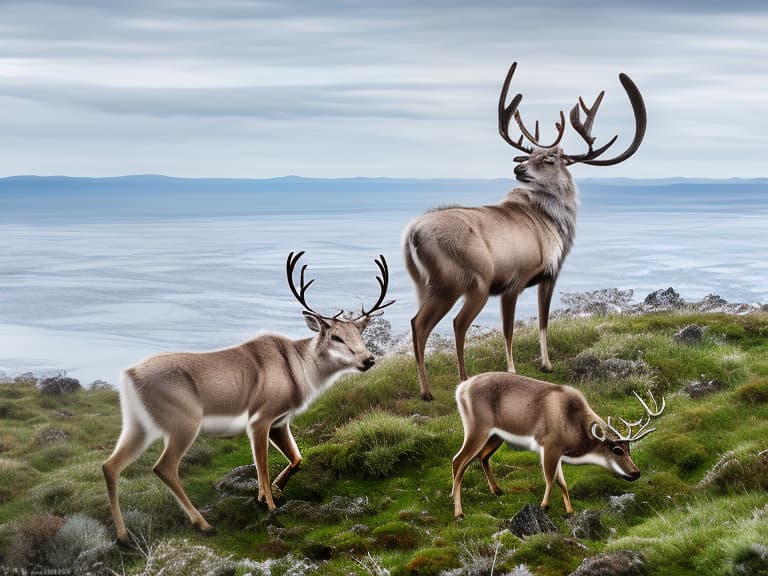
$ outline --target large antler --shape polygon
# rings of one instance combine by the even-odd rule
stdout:
[[[382,304],[387,292],[389,280],[389,275],[387,263],[383,255],[381,255],[375,261],[381,275],[376,277],[376,279],[380,287],[380,296],[374,305],[367,311],[362,306],[361,314],[356,320],[372,316],[376,312],[395,303],[395,299]]]
[[[539,139],[539,121],[536,121],[533,135],[526,128],[520,115],[518,108],[523,96],[519,93],[514,97],[509,105],[505,105],[511,81],[517,66],[516,62],[511,65],[504,82],[500,95],[498,107],[498,119],[499,133],[505,141],[515,148],[528,154],[533,153],[533,147],[523,145],[523,138],[527,139],[534,146],[541,148],[550,148],[556,146],[562,139],[565,129],[565,114],[560,110],[560,121],[555,124],[558,133],[554,142],[548,145],[540,144]],[[522,134],[518,140],[514,140],[509,134],[509,125],[513,116]]]
[[[294,296],[302,305],[306,310],[314,314],[319,315],[316,311],[311,308],[306,302],[305,295],[306,291],[315,279],[305,282],[305,272],[307,268],[306,264],[302,266],[300,273],[300,289],[297,290],[293,278],[296,265],[299,259],[304,255],[305,251],[302,251],[294,255],[292,251],[288,256],[286,264],[286,269],[289,287]]]
[[[665,400],[662,396],[662,404],[660,409],[652,393],[649,390],[649,395],[654,407],[653,410],[647,404],[634,390],[633,393],[645,410],[646,414],[635,422],[629,422],[621,418],[619,418],[626,428],[626,434],[618,431],[612,424],[610,415],[607,419],[607,429],[615,436],[614,441],[619,441],[634,442],[655,431],[655,428],[648,428],[653,418],[658,416],[665,410]],[[592,435],[599,440],[604,441],[607,436],[605,432],[600,430],[599,424],[595,423],[592,427]]]
[[[288,256],[286,264],[286,272],[290,289],[294,296],[305,309],[313,314],[326,318],[337,319],[343,314],[343,310],[331,317],[321,315],[309,306],[306,301],[306,291],[314,281],[314,279],[305,282],[305,273],[307,265],[302,266],[300,272],[300,286],[297,290],[294,280],[295,269],[298,262],[305,252],[302,251],[297,253],[291,252]],[[374,313],[393,304],[396,300],[391,300],[382,304],[386,295],[389,281],[389,275],[387,263],[383,255],[381,255],[375,261],[380,273],[376,278],[379,284],[381,292],[379,297],[375,304],[367,311],[363,307],[360,315],[355,321],[374,315]]]
[[[570,123],[576,131],[588,145],[589,149],[585,154],[577,155],[565,155],[569,163],[582,163],[600,166],[605,166],[617,164],[631,157],[638,149],[645,135],[647,120],[645,105],[639,90],[632,80],[626,74],[620,73],[619,79],[629,98],[633,110],[635,121],[635,132],[633,140],[626,150],[614,158],[603,160],[596,159],[613,145],[618,136],[614,136],[608,143],[596,149],[592,148],[596,138],[591,135],[592,125],[604,95],[604,90],[600,93],[591,107],[587,106],[581,97],[570,113]],[[581,122],[581,113],[582,109],[585,115],[585,121]]]

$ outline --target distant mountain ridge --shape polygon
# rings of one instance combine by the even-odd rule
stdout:
[[[513,179],[418,179],[357,177],[353,178],[313,178],[291,175],[283,177],[259,179],[241,178],[186,178],[147,174],[110,177],[86,177],[22,175],[0,178],[0,219],[20,219],[61,218],[70,215],[86,215],[100,218],[129,217],[195,217],[262,214],[301,210],[319,212],[364,212],[401,210],[416,213],[435,206],[453,204],[474,205],[496,203],[511,189],[519,184]],[[597,210],[609,206],[631,206],[657,210],[685,211],[695,202],[698,209],[715,210],[726,204],[733,205],[743,201],[753,207],[768,209],[768,178],[711,180],[707,179],[671,178],[662,179],[590,178],[577,180],[581,193],[583,210]]]

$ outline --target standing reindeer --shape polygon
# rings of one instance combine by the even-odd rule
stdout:
[[[627,430],[624,434],[614,427],[609,416],[606,422],[594,412],[581,393],[572,387],[553,384],[506,372],[481,374],[461,383],[456,390],[456,398],[464,429],[464,444],[453,460],[453,492],[455,517],[463,517],[460,492],[462,478],[469,463],[475,458],[479,459],[492,493],[502,494],[490,469],[489,460],[504,441],[540,454],[546,487],[541,506],[545,511],[549,508],[551,491],[555,480],[562,490],[566,513],[571,514],[573,510],[562,470],[562,462],[577,464],[597,464],[630,481],[638,479],[641,473],[630,457],[630,443],[636,441],[655,430],[649,427],[653,417],[659,416],[665,408],[664,398],[660,409],[651,395],[653,410],[635,393],[646,413],[640,420],[632,423],[620,418]]]
[[[299,289],[294,284],[294,268],[304,252],[288,255],[286,269],[290,290],[304,309],[303,314],[308,327],[318,335],[297,341],[273,334],[265,334],[234,347],[203,353],[170,353],[153,356],[124,371],[121,389],[122,431],[113,453],[102,465],[118,539],[127,544],[128,538],[118,500],[118,478],[122,470],[137,458],[157,439],[164,438],[164,449],[153,470],[170,489],[194,525],[204,533],[214,530],[188,499],[178,475],[180,461],[201,431],[220,436],[231,436],[246,430],[250,440],[258,477],[258,501],[265,501],[270,511],[275,508],[269,480],[267,453],[270,442],[289,460],[289,464],[277,477],[272,486],[280,490],[300,465],[301,456],[289,426],[293,417],[305,410],[315,398],[329,388],[342,373],[355,370],[365,372],[375,364],[374,358],[364,344],[362,333],[373,315],[395,301],[383,302],[388,288],[388,268],[383,256],[378,260],[380,296],[372,307],[351,321],[321,315],[307,305],[304,294],[314,280],[305,283],[306,264],[301,268]]]
[[[518,296],[527,287],[538,284],[539,330],[542,370],[551,371],[546,340],[550,303],[561,266],[573,243],[577,208],[577,188],[567,167],[576,163],[604,166],[618,164],[634,154],[642,141],[646,127],[646,111],[640,92],[628,76],[620,73],[619,78],[631,102],[635,120],[634,139],[625,151],[611,159],[599,159],[616,140],[616,136],[599,148],[595,148],[591,129],[604,93],[599,94],[591,108],[580,98],[570,113],[570,123],[588,145],[588,151],[580,155],[566,155],[558,145],[565,131],[565,117],[561,110],[555,141],[549,145],[540,144],[538,120],[533,135],[526,128],[517,109],[523,96],[518,93],[506,107],[507,94],[517,63],[511,66],[502,88],[498,108],[499,133],[507,143],[526,154],[515,158],[515,176],[522,186],[514,189],[497,205],[477,207],[452,207],[435,209],[417,218],[407,225],[403,235],[403,245],[406,267],[416,286],[420,307],[411,322],[413,343],[422,398],[431,401],[432,396],[424,365],[425,344],[430,333],[462,295],[465,302],[453,323],[460,379],[468,379],[464,362],[464,339],[469,326],[485,305],[490,295],[500,295],[503,333],[505,338],[508,371],[515,372],[512,350],[515,308]],[[513,116],[522,133],[518,141],[509,136],[509,125]],[[580,106],[586,117],[582,123]],[[522,144],[524,138],[530,142],[531,146]]]

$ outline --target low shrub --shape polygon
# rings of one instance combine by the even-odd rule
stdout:
[[[684,474],[689,474],[697,470],[708,459],[707,448],[689,436],[682,434],[666,434],[649,441],[649,451],[652,456],[660,461],[667,462],[675,466]]]
[[[11,529],[6,547],[3,553],[3,563],[5,567],[15,571],[23,572],[30,569],[38,569],[47,567],[47,555],[50,545],[66,521],[62,517],[48,514],[41,514],[29,517],[24,520],[14,524]]]
[[[742,449],[729,451],[722,455],[715,465],[709,470],[699,484],[699,488],[711,488],[722,494],[737,494],[756,489],[768,489],[768,450],[759,451]]]
[[[396,416],[380,411],[373,411],[339,429],[331,442],[333,446],[330,464],[340,472],[370,479],[390,477],[399,465],[418,462],[425,457],[434,454],[436,444],[440,444],[439,438],[416,424],[412,419]]]
[[[46,553],[46,561],[48,566],[59,569],[70,569],[77,573],[86,573],[97,569],[104,561],[110,552],[112,545],[106,527],[98,521],[81,514],[75,514],[67,519],[50,544]]]
[[[742,402],[746,404],[751,404],[768,403],[768,378],[758,378],[756,377],[751,379],[745,384],[736,390],[736,397]]]
[[[160,574],[167,576],[187,576],[191,574],[197,574],[209,576],[235,576],[236,564],[228,557],[223,557],[219,555],[210,547],[194,544],[186,539],[169,539],[161,542],[149,551],[145,567],[140,576],[154,576]]]
[[[4,504],[12,500],[26,491],[28,487],[34,483],[38,478],[39,474],[35,469],[23,462],[4,458],[0,458],[0,504]]]
[[[80,382],[76,379],[60,375],[52,377],[46,378],[38,382],[38,387],[42,394],[52,396],[60,396],[70,394],[78,391],[82,389]]]
[[[409,549],[415,547],[418,540],[418,531],[412,525],[399,521],[394,521],[382,525],[373,530],[371,534],[374,541],[375,546],[389,550],[396,549]]]
[[[515,553],[510,558],[515,565],[520,563],[539,566],[535,573],[550,576],[568,574],[578,566],[585,554],[585,548],[579,545],[575,541],[567,540],[560,534],[541,534],[526,538]]]
[[[405,569],[400,569],[393,571],[392,576],[410,575],[419,576],[436,576],[447,570],[458,567],[460,564],[458,553],[454,550],[450,548],[429,548],[420,551],[411,557],[406,564]]]

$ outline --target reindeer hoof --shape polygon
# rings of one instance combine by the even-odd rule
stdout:
[[[429,402],[429,401],[433,401],[433,394],[432,396],[431,392],[425,392],[421,394],[422,401],[423,400]]]
[[[202,527],[195,525],[195,528],[203,535],[209,537],[215,536],[217,534],[217,530],[216,528],[212,526]]]
[[[132,543],[128,540],[123,540],[118,538],[114,541],[114,545],[118,548],[125,551],[136,552],[138,551],[137,547]]]
[[[546,513],[550,510],[550,506],[548,505],[543,505],[540,507],[543,512]]]
[[[502,489],[498,487],[495,488],[495,489],[491,491],[493,495],[500,496],[504,494],[504,493]]]
[[[550,365],[541,365],[540,367],[540,371],[546,373],[551,373],[552,371],[552,366]]]
[[[455,520],[458,521],[463,521],[464,519],[464,514],[463,512],[455,515]]]

